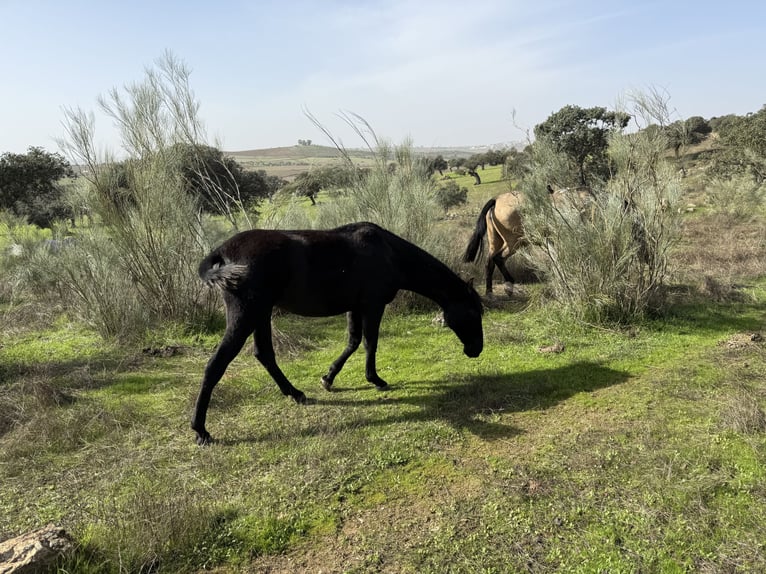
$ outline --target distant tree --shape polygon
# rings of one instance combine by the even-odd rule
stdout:
[[[448,164],[442,155],[438,155],[434,157],[429,156],[419,157],[416,162],[422,164],[429,176],[433,175],[437,170],[442,177],[444,169],[448,169]]]
[[[692,136],[692,143],[698,143],[702,141],[712,132],[712,128],[707,120],[700,116],[692,116],[686,120],[687,130]]]
[[[449,168],[452,169],[462,168],[466,163],[466,158],[456,157],[458,158],[453,158],[449,160]]]
[[[460,187],[454,180],[451,179],[443,185],[435,190],[435,196],[438,204],[446,211],[453,207],[467,203],[468,197],[468,189],[464,187]]]
[[[266,187],[268,197],[271,197],[287,184],[286,180],[278,176],[274,175],[270,175],[264,170],[258,170],[257,173],[263,181]]]
[[[231,208],[236,204],[252,205],[269,195],[269,188],[259,172],[245,170],[233,157],[224,155],[223,151],[211,146],[184,144],[176,144],[173,149],[175,153],[177,165],[186,182],[188,191],[200,199],[206,211],[213,213],[223,212]]]
[[[669,146],[673,149],[677,160],[682,147],[699,143],[705,139],[712,131],[712,129],[707,121],[703,118],[699,116],[693,116],[685,120],[679,120],[670,124],[664,128],[664,132],[667,137]]]
[[[528,174],[531,168],[532,162],[529,151],[525,150],[521,152],[515,149],[510,149],[507,154],[504,165],[504,178],[513,178],[520,181],[524,176]]]
[[[490,149],[484,154],[487,163],[492,166],[503,165],[509,153],[509,151],[505,149],[497,150]]]
[[[725,147],[727,153],[724,159],[726,172],[749,172],[759,184],[766,181],[766,104],[758,112],[732,118],[727,123],[719,132],[720,141]]]
[[[430,168],[433,171],[438,171],[441,177],[442,173],[449,168],[449,165],[441,154],[431,159]]]
[[[312,140],[310,139],[299,139],[298,141],[298,145],[301,146],[309,146],[312,144]]]
[[[62,198],[63,189],[59,182],[64,178],[75,176],[70,165],[64,157],[57,153],[49,153],[39,147],[30,147],[26,154],[4,153],[0,158],[0,209],[6,209],[19,216],[26,217],[30,223],[43,227],[49,227],[56,220],[71,217],[71,210]]]
[[[473,177],[474,177],[475,181],[475,185],[480,185],[481,183],[481,179],[475,168],[468,168],[467,173]]]
[[[313,205],[316,205],[316,198],[322,188],[320,178],[310,172],[305,172],[298,175],[293,182],[295,191],[297,195],[308,197]]]
[[[465,163],[466,168],[470,170],[474,171],[480,167],[483,171],[486,163],[488,163],[486,154],[474,154],[467,159]]]
[[[199,201],[206,212],[224,214],[239,206],[253,206],[261,200],[272,195],[278,182],[265,180],[265,172],[247,171],[233,157],[224,155],[222,151],[214,147],[202,145],[176,144],[166,150],[168,161],[163,164],[167,170],[171,170],[182,178],[188,193]],[[116,162],[104,168],[98,192],[112,207],[122,213],[128,208],[135,205],[134,192],[134,183],[130,178],[137,168],[130,164],[136,160],[129,159],[121,162]]]
[[[609,111],[603,107],[582,108],[574,105],[567,105],[551,115],[542,123],[535,126],[534,132],[537,139],[545,138],[550,141],[556,151],[564,153],[575,166],[581,185],[588,185],[586,174],[590,172],[596,175],[605,176],[607,171],[607,160],[606,153],[608,142],[608,136],[611,131],[624,129],[630,120],[630,115],[623,112]]]
[[[315,205],[317,196],[322,189],[337,189],[349,186],[352,179],[352,173],[344,167],[340,166],[328,166],[299,174],[294,180],[281,189],[285,192],[292,193],[298,196],[308,197],[314,206]]]
[[[739,116],[735,114],[729,114],[723,116],[713,117],[712,116],[708,122],[713,132],[719,132],[724,131],[734,122],[738,120]]]

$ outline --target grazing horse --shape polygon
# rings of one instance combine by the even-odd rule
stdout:
[[[504,289],[511,296],[513,289],[513,278],[505,265],[505,261],[525,243],[520,209],[522,201],[521,195],[511,192],[507,192],[489,200],[482,209],[477,219],[473,232],[462,259],[466,262],[475,261],[483,249],[483,237],[487,235],[488,251],[486,269],[486,294],[492,294],[492,278],[495,265],[499,269],[505,281]]]
[[[486,265],[486,293],[491,294],[493,290],[492,278],[495,266],[499,269],[505,281],[504,288],[508,295],[512,295],[514,281],[504,262],[526,243],[522,221],[522,212],[523,194],[512,192],[507,192],[489,200],[482,209],[478,217],[472,234],[462,259],[467,263],[475,261],[483,249],[483,237],[487,236],[488,250]],[[577,207],[581,214],[585,213],[586,208],[594,198],[590,189],[585,187],[571,189],[565,188],[556,191],[548,184],[547,189],[552,206],[557,210],[567,202]]]
[[[277,365],[272,342],[271,318],[274,307],[305,316],[328,316],[346,313],[348,324],[348,344],[321,379],[322,386],[329,391],[335,378],[349,357],[363,341],[366,351],[365,377],[378,389],[385,390],[388,384],[377,373],[375,360],[381,321],[385,306],[392,301],[400,289],[413,291],[433,300],[444,310],[444,323],[453,330],[464,346],[464,353],[469,357],[478,357],[483,348],[482,303],[476,291],[437,259],[415,245],[372,223],[355,223],[327,231],[307,230],[297,231],[251,230],[237,234],[212,251],[200,264],[199,275],[206,284],[220,288],[225,302],[227,325],[221,342],[206,367],[191,423],[199,445],[211,443],[211,437],[205,427],[206,414],[213,389],[250,334],[254,333],[254,353],[283,393],[299,403],[307,402],[304,393],[294,387]]]

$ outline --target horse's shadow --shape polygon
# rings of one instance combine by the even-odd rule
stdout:
[[[340,407],[369,408],[366,417],[364,412],[352,422],[340,420],[334,430],[338,432],[363,427],[385,426],[400,423],[444,422],[460,432],[466,431],[487,440],[513,437],[522,433],[520,429],[506,422],[501,416],[509,413],[548,409],[579,393],[593,391],[626,382],[630,377],[629,373],[612,369],[595,362],[581,362],[556,368],[519,372],[488,374],[464,377],[449,381],[409,381],[391,385],[390,390],[382,392],[369,388],[367,397],[359,398],[362,387],[340,388],[334,392],[314,395],[307,408],[320,408],[324,406]],[[268,440],[268,435],[221,441],[224,445]],[[295,431],[303,436],[324,432],[309,425]],[[381,404],[389,405],[394,408],[381,409]]]

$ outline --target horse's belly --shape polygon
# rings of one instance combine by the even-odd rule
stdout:
[[[314,316],[318,317],[338,315],[349,311],[353,305],[354,300],[340,295],[326,296],[319,296],[315,294],[308,297],[300,297],[294,298],[286,294],[277,302],[277,306],[282,309],[292,313],[304,316]]]
[[[276,305],[281,309],[297,315],[312,317],[322,317],[338,315],[345,313],[350,310],[347,306],[341,305],[313,304],[313,305],[303,302],[299,305],[293,304],[286,302]]]

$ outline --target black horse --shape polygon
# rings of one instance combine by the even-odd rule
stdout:
[[[211,252],[200,264],[199,274],[204,283],[221,288],[226,308],[227,327],[221,343],[207,364],[191,423],[199,445],[210,443],[211,437],[205,428],[206,414],[213,389],[250,334],[254,333],[254,353],[285,395],[289,395],[298,403],[306,403],[305,395],[291,384],[277,364],[272,342],[271,317],[274,306],[304,316],[330,316],[346,312],[348,321],[348,344],[321,379],[322,386],[329,391],[336,376],[363,339],[366,350],[366,379],[379,389],[387,389],[387,383],[377,374],[375,358],[383,310],[401,288],[432,298],[443,310],[445,323],[453,330],[464,345],[464,354],[477,358],[483,349],[482,304],[476,291],[437,259],[415,245],[372,223],[355,223],[327,231],[306,230],[298,231],[252,230],[237,234]]]

